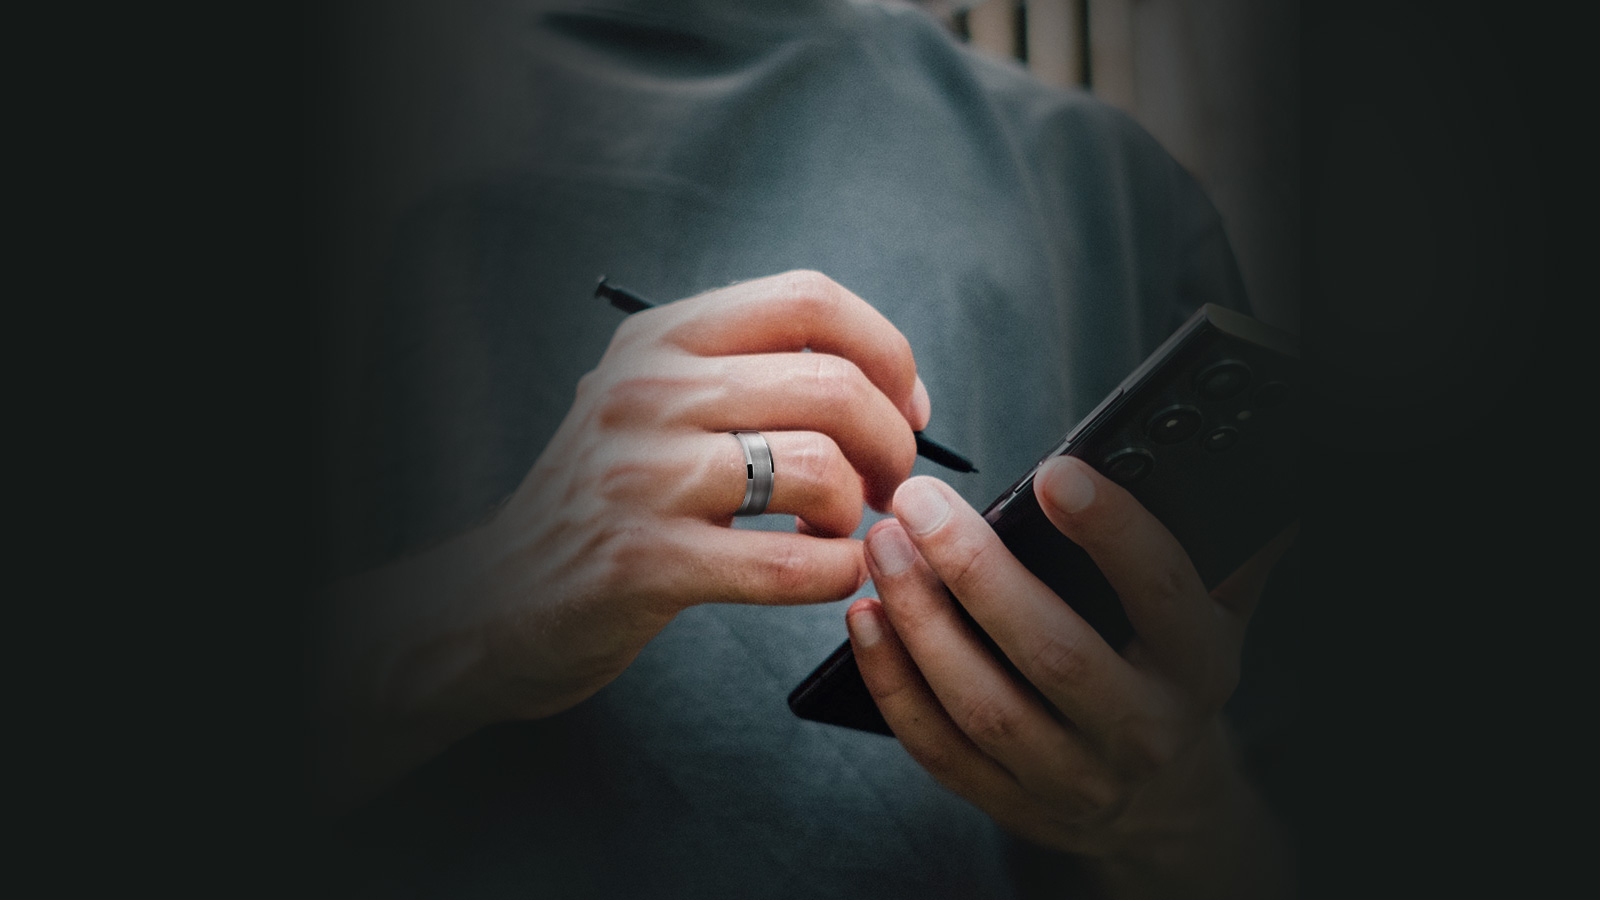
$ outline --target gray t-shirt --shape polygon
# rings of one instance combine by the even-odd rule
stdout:
[[[1187,173],[1125,115],[1081,93],[1047,89],[1013,65],[974,54],[913,8],[853,2],[681,2],[489,3],[373,33],[401,49],[351,57],[379,72],[386,58],[414,78],[383,93],[402,113],[356,124],[357,136],[409,135],[377,155],[345,208],[376,250],[346,249],[357,331],[347,336],[357,376],[339,449],[347,465],[334,566],[357,569],[472,525],[518,485],[569,407],[577,379],[597,363],[622,314],[591,295],[600,274],[662,301],[793,268],[820,269],[874,305],[908,337],[934,405],[927,434],[973,458],[982,472],[959,476],[919,459],[916,472],[940,476],[981,509],[1204,301],[1246,309],[1241,284],[1217,215]],[[892,739],[798,720],[786,708],[786,693],[845,638],[844,602],[811,607],[698,606],[677,617],[617,680],[577,707],[543,721],[500,726],[464,743],[346,822],[332,850],[343,884],[360,892],[457,896],[1012,897],[1030,857],[977,810],[937,785]],[[761,517],[738,527],[792,528],[792,518]]]

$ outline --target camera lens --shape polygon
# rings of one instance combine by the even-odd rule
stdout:
[[[1202,397],[1208,400],[1222,400],[1236,395],[1247,386],[1251,378],[1251,371],[1245,363],[1237,360],[1224,360],[1213,364],[1202,371],[1197,378],[1197,390]]]
[[[1110,479],[1124,485],[1135,482],[1147,475],[1154,465],[1153,455],[1141,448],[1126,448],[1112,454],[1105,459],[1102,465],[1102,471]]]
[[[1197,409],[1187,406],[1174,406],[1161,410],[1147,422],[1147,435],[1154,442],[1164,444],[1176,443],[1193,435],[1200,428],[1203,418]]]
[[[1221,426],[1207,434],[1202,443],[1208,451],[1219,451],[1232,446],[1238,440],[1239,434],[1238,430],[1230,426]]]
[[[1281,381],[1269,381],[1257,390],[1253,399],[1255,406],[1260,409],[1270,409],[1281,405],[1288,399],[1289,391],[1288,385]]]

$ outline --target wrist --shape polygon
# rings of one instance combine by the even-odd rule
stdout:
[[[328,592],[317,657],[316,714],[322,793],[336,810],[360,802],[433,756],[500,717],[493,706],[492,673],[486,651],[486,593],[489,535],[480,531],[461,535],[418,554],[336,584]]]
[[[1183,897],[1276,898],[1292,895],[1292,860],[1287,837],[1239,764],[1228,727],[1219,717],[1188,755],[1146,787],[1125,812],[1116,830],[1121,834],[1114,851],[1090,863],[1111,897]]]

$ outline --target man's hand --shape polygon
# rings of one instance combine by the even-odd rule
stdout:
[[[1078,460],[1061,457],[1042,467],[1035,480],[1035,492],[1050,521],[1091,555],[1120,596],[1137,636],[1119,655],[1060,598],[1016,561],[976,511],[936,478],[914,478],[901,486],[892,501],[896,518],[876,524],[867,537],[868,564],[881,598],[857,601],[847,614],[855,656],[885,719],[910,754],[942,783],[989,813],[1003,828],[1031,842],[1087,858],[1113,893],[1125,896],[1270,896],[1286,889],[1284,854],[1269,818],[1236,768],[1219,711],[1235,687],[1244,630],[1273,562],[1293,539],[1288,532],[1212,593],[1206,591],[1182,547],[1131,495]],[[1022,683],[995,658],[958,614],[953,594],[1029,683]]]
[[[324,681],[333,785],[359,797],[487,723],[552,715],[579,702],[615,678],[680,610],[697,603],[801,604],[842,600],[866,581],[861,543],[849,538],[861,521],[863,500],[882,510],[911,470],[916,453],[913,431],[926,425],[930,404],[905,337],[863,300],[817,273],[795,272],[740,284],[633,315],[622,322],[598,367],[582,379],[567,417],[514,494],[486,525],[421,555],[339,587],[335,601],[340,613]],[[769,512],[796,515],[798,534],[729,528],[746,488],[745,461],[733,430],[760,430],[772,448],[775,476]]]

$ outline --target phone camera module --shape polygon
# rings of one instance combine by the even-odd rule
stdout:
[[[1231,426],[1221,426],[1208,433],[1202,441],[1204,447],[1209,451],[1218,451],[1226,449],[1234,445],[1239,437],[1239,431]]]
[[[1132,484],[1147,475],[1154,465],[1154,458],[1148,451],[1141,448],[1126,448],[1112,454],[1106,458],[1102,466],[1103,473],[1112,480],[1124,485]]]
[[[1147,422],[1147,434],[1151,441],[1162,444],[1173,444],[1187,439],[1198,431],[1202,423],[1201,413],[1195,408],[1187,406],[1174,406],[1161,410]]]
[[[1215,363],[1203,370],[1197,377],[1196,382],[1198,393],[1207,400],[1224,400],[1239,394],[1251,381],[1251,370],[1244,362],[1236,360],[1224,360]]]
[[[1283,405],[1290,395],[1288,385],[1281,381],[1269,381],[1258,389],[1253,398],[1256,408],[1264,410],[1273,408]]]

